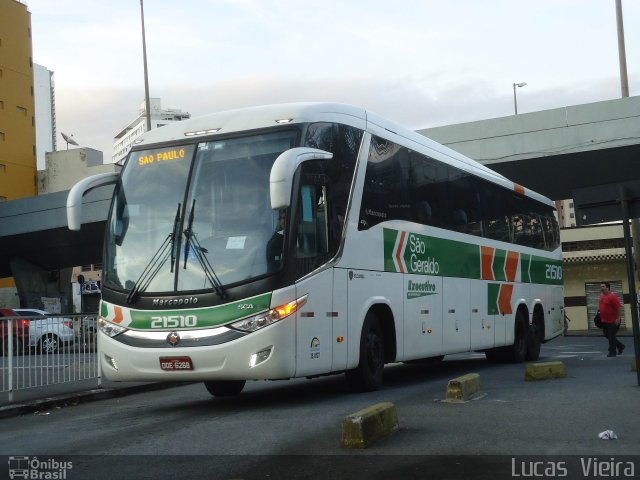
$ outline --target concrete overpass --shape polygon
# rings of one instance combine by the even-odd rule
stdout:
[[[512,180],[556,200],[569,198],[575,188],[640,178],[640,97],[626,98],[427,129],[419,132],[489,166]],[[30,303],[31,291],[39,298],[45,288],[51,288],[52,278],[58,276],[58,287],[63,288],[73,266],[101,262],[102,238],[112,187],[103,187],[92,192],[85,198],[84,224],[80,233],[67,230],[65,206],[67,191],[0,204],[0,277],[15,276],[22,304]]]
[[[70,298],[70,287],[72,267],[101,262],[104,230],[112,193],[113,185],[95,189],[85,196],[83,203],[83,226],[80,232],[72,232],[67,228],[66,215],[66,200],[68,191],[64,191],[0,203],[0,278],[14,276],[21,304],[31,306],[40,304],[40,297],[46,296]]]
[[[419,130],[424,135],[488,166],[516,182],[556,200],[571,198],[571,191],[576,188],[640,178],[640,96],[631,97],[479,121]]]

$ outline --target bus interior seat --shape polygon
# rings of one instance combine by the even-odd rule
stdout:
[[[431,223],[432,214],[432,210],[429,202],[425,201],[420,201],[415,204],[416,219],[418,223],[427,224]]]
[[[467,224],[467,216],[465,211],[461,209],[455,209],[452,214],[452,221],[454,228],[461,231],[464,230]]]

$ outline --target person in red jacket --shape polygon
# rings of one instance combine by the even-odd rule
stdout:
[[[600,286],[601,294],[599,300],[599,308],[604,334],[607,338],[609,343],[609,350],[608,357],[616,357],[616,348],[618,354],[622,354],[625,347],[616,337],[617,332],[619,328],[621,317],[621,310],[622,306],[619,299],[614,293],[610,291],[610,284],[604,281]]]

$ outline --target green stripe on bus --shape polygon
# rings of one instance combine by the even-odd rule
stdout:
[[[398,231],[384,228],[383,231],[384,255],[384,267],[385,271],[390,272],[397,272],[393,259],[394,254],[393,250],[399,233]]]
[[[481,265],[479,244],[475,244],[429,236],[410,232],[405,232],[401,247],[396,245],[402,232],[398,230],[383,228],[384,256],[384,269],[388,272],[398,272],[402,271],[406,273],[476,279],[481,279]],[[562,285],[562,261],[543,257],[520,253],[520,260],[521,282],[529,283]],[[492,265],[492,270],[496,281],[506,281],[505,264],[508,250],[496,249]],[[400,252],[395,251],[396,247],[400,247]]]
[[[271,293],[261,295],[219,306],[204,308],[195,308],[172,310],[130,310],[131,322],[127,328],[144,330],[170,328],[177,322],[177,329],[190,327],[195,328],[210,328],[230,323],[253,314],[257,314],[270,308],[271,298]],[[103,302],[102,312],[107,309],[105,302]],[[184,320],[187,316],[191,317],[185,324]]]
[[[525,283],[531,283],[531,279],[529,273],[531,260],[531,256],[523,253],[520,255],[521,271],[521,281]]]
[[[498,304],[498,300],[500,288],[500,284],[488,283],[487,288],[488,295],[487,296],[487,309],[488,315],[495,315],[499,314]]]

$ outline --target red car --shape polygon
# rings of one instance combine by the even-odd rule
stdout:
[[[29,321],[22,318],[14,318],[12,321],[12,326],[13,350],[14,354],[22,354],[29,344]],[[6,308],[0,308],[0,354],[4,356],[8,355],[9,343],[9,320],[6,320],[5,317],[20,317],[17,313],[10,309]]]

